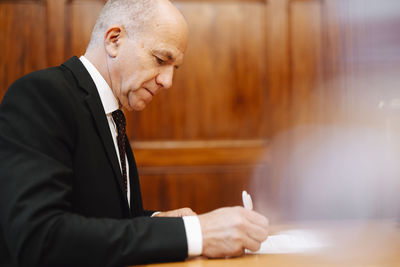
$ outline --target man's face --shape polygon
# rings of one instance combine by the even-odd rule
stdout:
[[[153,97],[163,89],[171,88],[174,71],[182,62],[184,53],[186,49],[187,37],[187,31],[186,24],[180,16],[178,19],[173,16],[166,16],[164,17],[155,19],[139,36],[126,37],[121,40],[117,55],[114,61],[114,67],[111,76],[111,85],[115,95],[123,107],[129,110],[143,110]]]

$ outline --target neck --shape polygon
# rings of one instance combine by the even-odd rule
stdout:
[[[118,99],[113,84],[110,73],[109,63],[107,59],[107,55],[104,50],[100,47],[96,47],[98,48],[91,48],[86,51],[84,55],[96,68],[110,87],[115,97]]]
[[[111,89],[112,87],[112,82],[111,77],[108,66],[107,57],[106,53],[99,47],[95,48],[91,48],[86,51],[84,55],[96,68],[105,80],[110,87]]]

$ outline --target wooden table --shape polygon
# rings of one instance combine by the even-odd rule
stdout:
[[[398,222],[392,221],[340,221],[342,222],[308,223],[285,225],[270,228],[273,233],[278,233],[283,230],[298,229],[315,233],[323,240],[325,240],[327,245],[320,249],[310,252],[279,254],[253,255],[245,255],[241,257],[224,259],[211,259],[201,258],[189,259],[183,262],[142,265],[152,267],[203,267],[276,266],[295,267],[299,266],[310,267],[356,266],[381,267],[400,267],[400,226]]]

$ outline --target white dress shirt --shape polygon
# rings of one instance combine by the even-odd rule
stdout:
[[[117,130],[116,125],[112,117],[112,112],[119,109],[119,104],[110,87],[103,77],[92,63],[88,59],[81,55],[80,59],[83,64],[89,73],[95,84],[99,94],[108,122],[111,134],[113,138],[114,146],[118,160],[120,164],[121,172],[122,170],[117,141]],[[202,235],[201,228],[199,220],[197,216],[184,216],[183,218],[187,240],[188,246],[188,256],[196,256],[201,255],[202,251]],[[130,195],[131,193],[129,179],[129,166],[126,154],[125,156],[126,158],[127,179],[128,185],[127,191],[127,195],[129,206],[130,204]]]

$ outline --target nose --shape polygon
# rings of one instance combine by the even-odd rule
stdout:
[[[156,84],[165,89],[166,89],[170,88],[172,85],[173,76],[174,68],[173,66],[165,66],[156,77]]]

